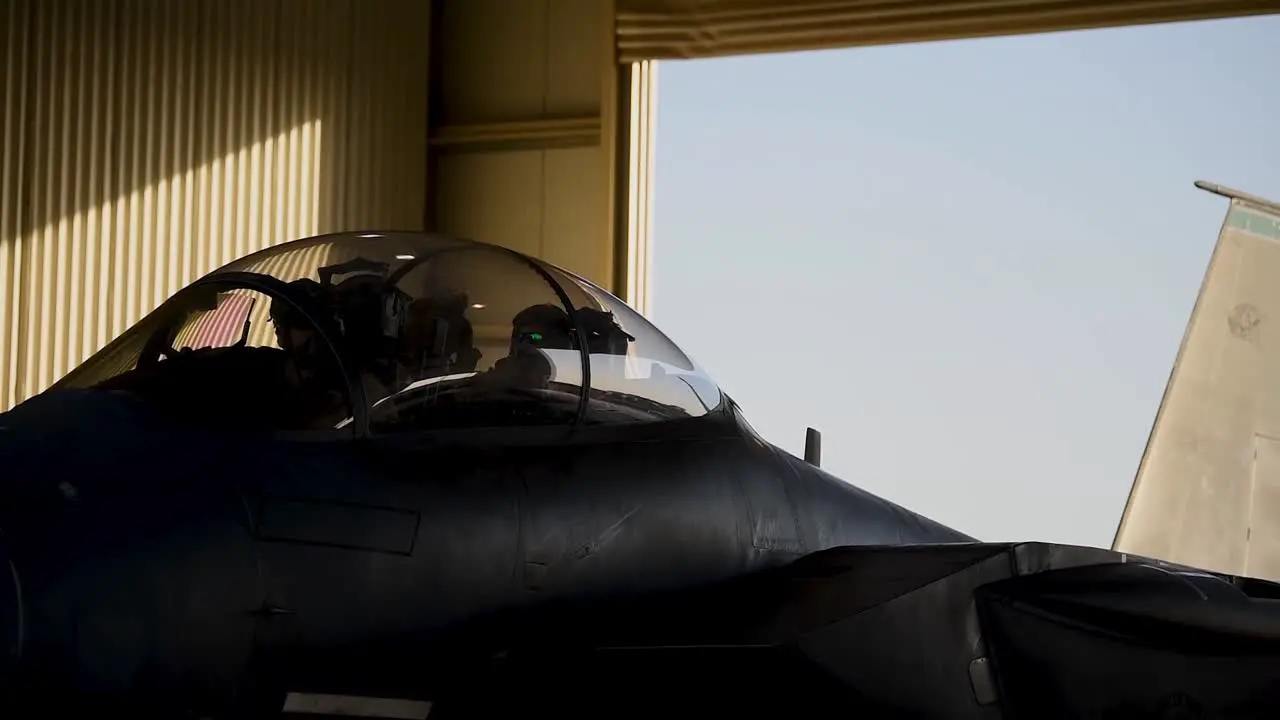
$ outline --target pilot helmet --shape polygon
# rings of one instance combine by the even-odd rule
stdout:
[[[576,346],[573,330],[567,313],[559,306],[548,304],[530,306],[513,317],[512,325],[511,348],[513,353],[522,347],[533,347],[543,349],[572,349]]]
[[[579,349],[580,343],[567,313],[557,305],[544,304],[530,307],[519,313],[513,320],[512,345],[513,351],[521,347],[535,347],[545,349]],[[626,355],[628,346],[635,338],[622,329],[611,312],[584,307],[576,311],[586,337],[586,351],[591,354]]]

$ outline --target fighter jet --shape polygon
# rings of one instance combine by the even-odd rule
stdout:
[[[736,405],[693,360],[640,315],[595,284],[551,264],[496,246],[428,233],[343,233],[291,242],[237,260],[186,287],[47,391],[0,416],[0,649],[4,718],[115,712],[138,718],[273,716],[489,717],[512,712],[592,717],[687,711],[804,716],[846,711],[870,717],[1044,717],[1176,707],[1280,710],[1280,588],[1105,551],[1029,544],[986,544],[836,478],[820,468],[815,432],[805,460],[762,440]]]

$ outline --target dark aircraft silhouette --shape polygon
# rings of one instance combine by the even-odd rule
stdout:
[[[230,264],[188,286],[49,390],[0,416],[0,547],[9,571],[0,575],[0,685],[9,718],[128,711],[130,717],[243,717],[286,713],[399,717],[487,717],[515,711],[598,717],[692,710],[757,715],[851,712],[861,717],[1062,717],[1101,712],[1130,718],[1166,708],[1274,714],[1280,707],[1280,588],[1101,551],[1030,544],[986,544],[836,479],[816,466],[816,441],[807,463],[763,441],[705,373],[653,326],[605,290],[547,263],[496,247],[431,234],[328,235],[274,247]]]

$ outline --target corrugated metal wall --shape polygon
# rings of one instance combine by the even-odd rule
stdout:
[[[0,7],[0,76],[3,80],[0,150],[0,410],[42,390],[186,283],[223,263],[262,247],[318,232],[352,228],[409,229],[423,224],[429,0],[6,0]]]

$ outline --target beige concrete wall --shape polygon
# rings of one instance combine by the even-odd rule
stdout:
[[[615,290],[616,254],[614,243],[614,114],[618,67],[613,58],[612,3],[600,0],[443,0],[436,5],[431,145],[432,218],[436,229],[502,245],[546,259]]]
[[[427,83],[430,8],[428,0],[5,0],[0,10],[0,410],[46,387],[180,287],[216,266],[261,247],[314,233],[349,228],[419,228],[425,210]]]

